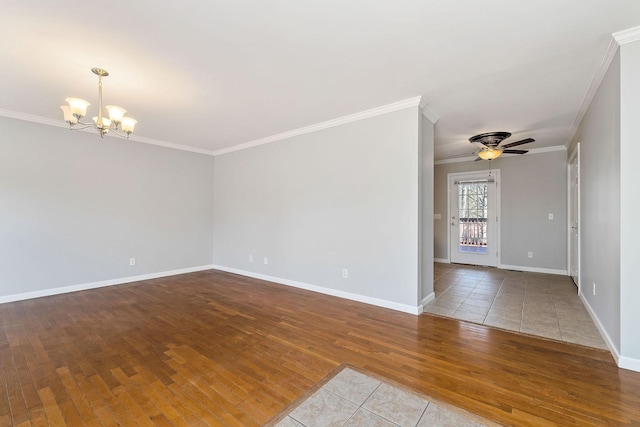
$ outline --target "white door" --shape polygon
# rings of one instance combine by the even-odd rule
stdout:
[[[580,190],[579,149],[579,144],[571,157],[568,168],[569,206],[569,268],[570,274],[575,284],[579,287],[580,255]]]
[[[450,260],[454,263],[469,264],[487,266],[498,266],[498,211],[499,203],[497,187],[499,176],[499,169],[489,172],[459,173],[449,174],[449,216],[450,238]]]

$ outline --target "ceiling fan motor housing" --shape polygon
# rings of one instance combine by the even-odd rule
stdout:
[[[486,146],[491,147],[496,147],[504,140],[510,137],[512,134],[508,132],[490,132],[473,136],[468,140],[472,143],[478,142]]]

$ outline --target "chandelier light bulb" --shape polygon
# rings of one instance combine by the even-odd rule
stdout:
[[[63,110],[64,118],[64,120],[71,125],[76,124],[77,124],[78,120],[71,112],[70,106],[66,105],[68,106],[63,106],[59,107]]]
[[[70,111],[72,115],[79,119],[86,116],[87,107],[91,104],[89,102],[79,98],[66,98],[66,101],[69,105]]]
[[[137,122],[138,121],[130,117],[123,117],[122,122],[122,129],[127,135],[133,132],[135,126]]]
[[[122,122],[125,113],[128,111],[121,107],[113,105],[108,105],[105,107],[108,111],[110,120],[116,124],[118,124]]]

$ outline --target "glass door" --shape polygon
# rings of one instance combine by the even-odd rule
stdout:
[[[450,224],[450,254],[451,262],[457,263],[490,266],[497,266],[498,262],[497,227],[497,175],[500,171],[492,171],[492,177],[485,173],[463,174],[449,174],[449,195],[450,203],[449,214]]]

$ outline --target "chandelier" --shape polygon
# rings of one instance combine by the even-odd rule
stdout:
[[[86,114],[87,108],[91,103],[79,98],[66,98],[66,102],[70,105],[60,106],[64,114],[64,119],[69,125],[72,130],[91,127],[95,128],[102,137],[110,131],[122,137],[128,138],[133,131],[137,121],[130,117],[125,117],[126,110],[121,107],[113,105],[106,105],[105,107],[108,113],[108,118],[103,113],[102,86],[102,77],[107,77],[109,74],[106,70],[98,68],[92,68],[92,72],[98,76],[98,99],[99,107],[97,116],[93,118],[93,123],[82,122],[81,120]]]

